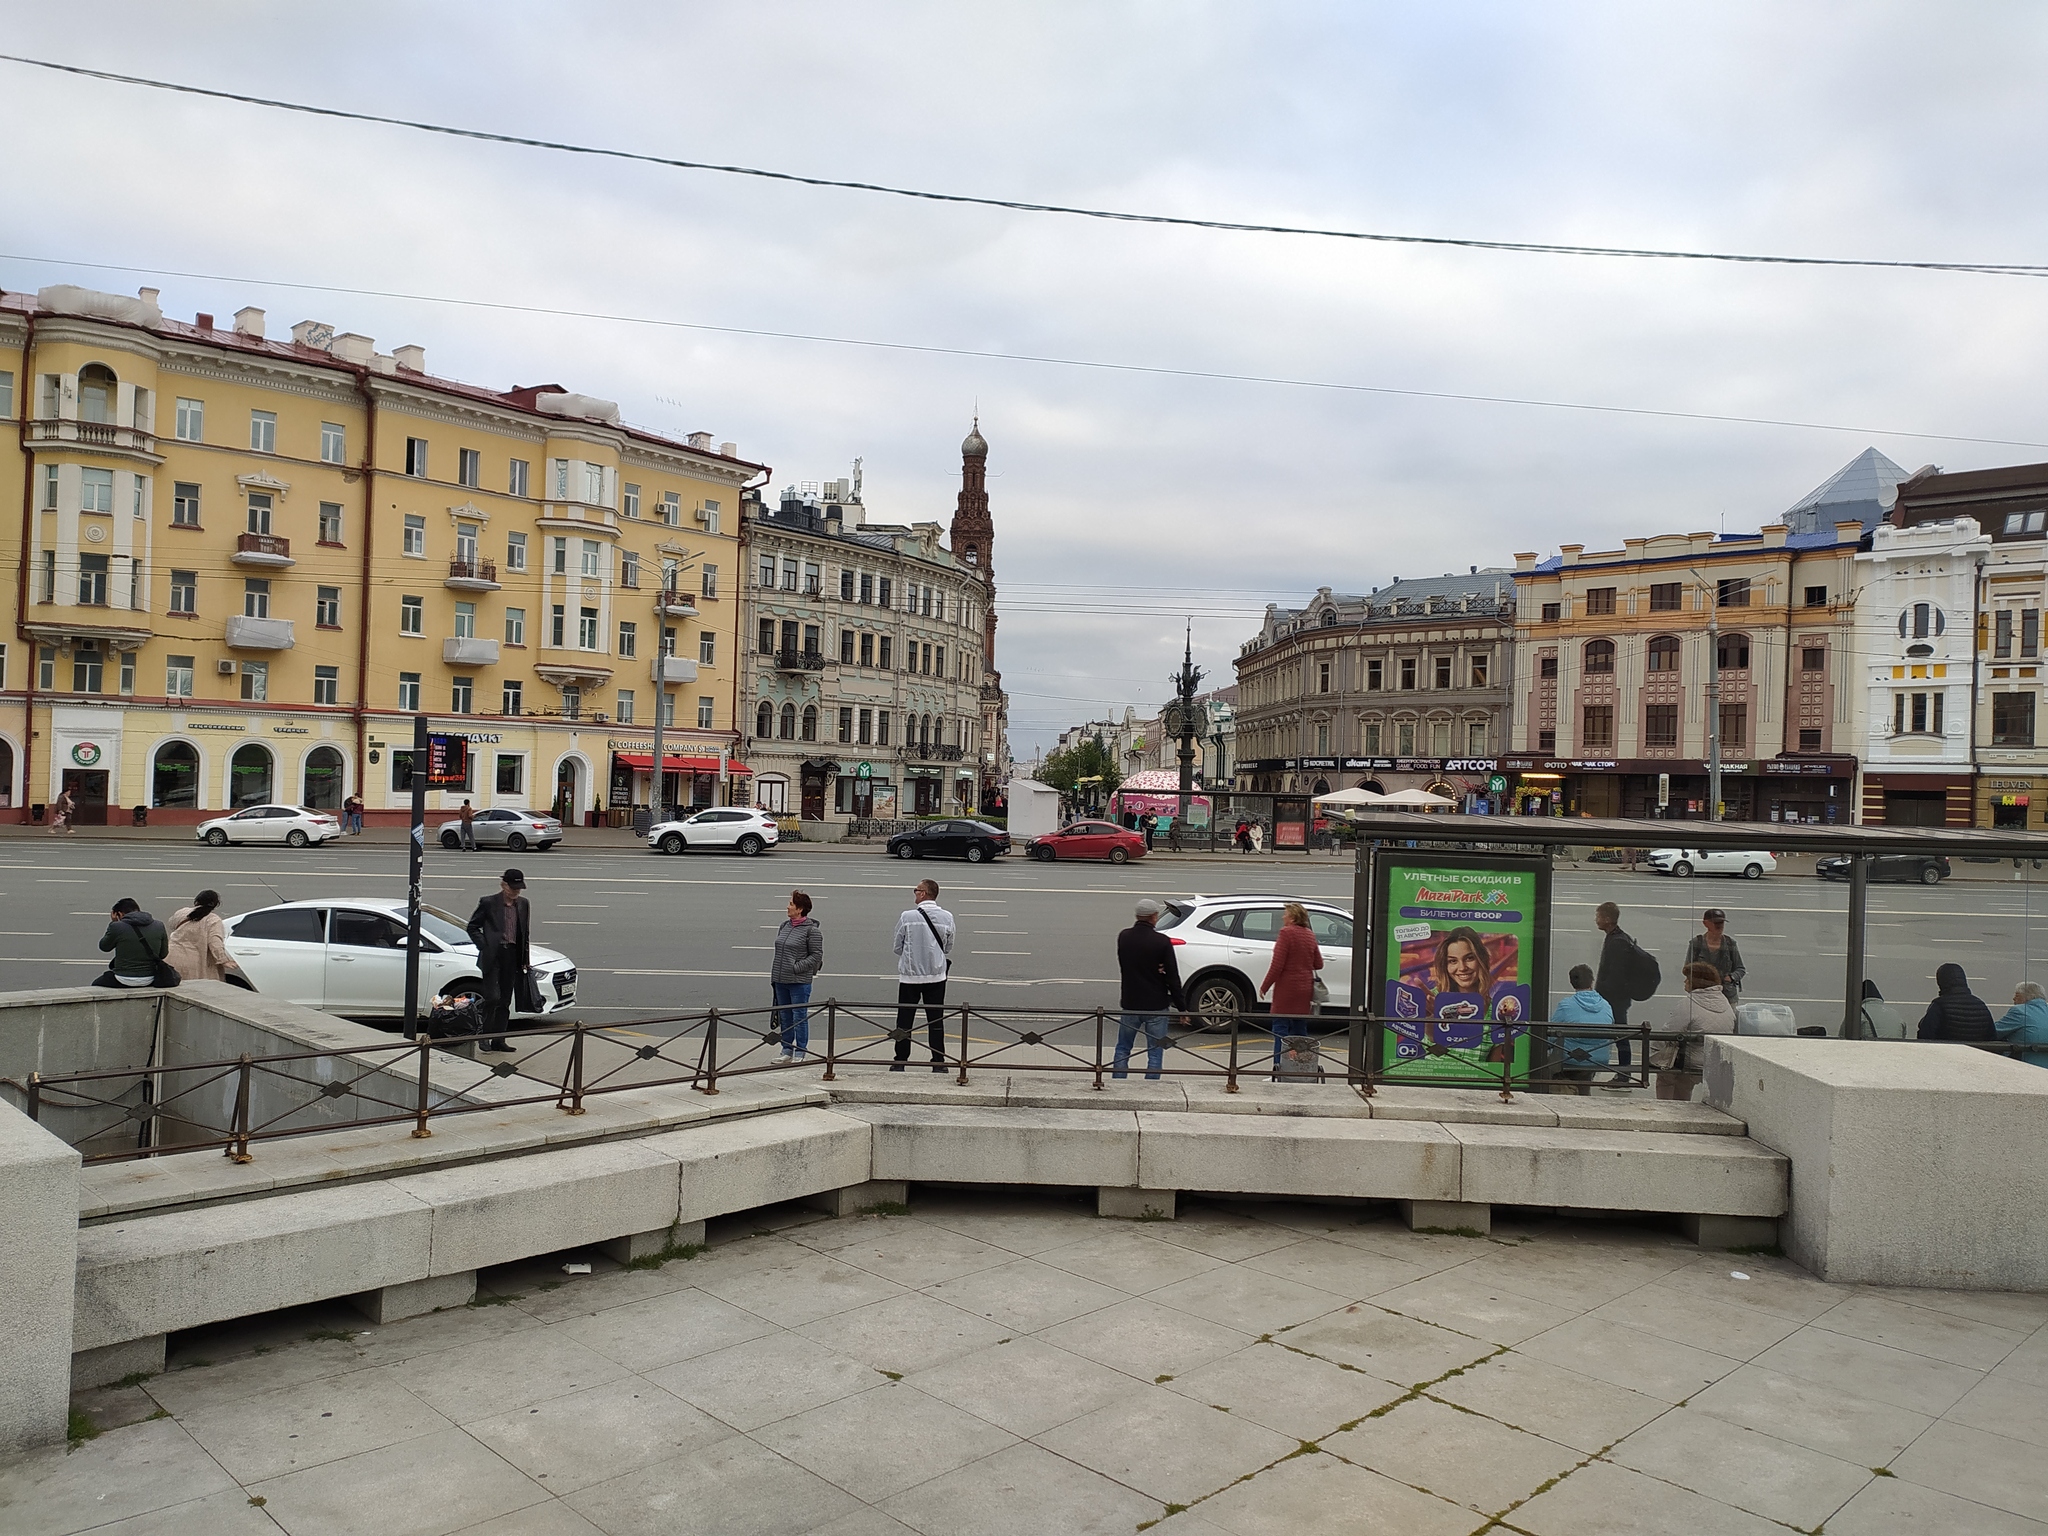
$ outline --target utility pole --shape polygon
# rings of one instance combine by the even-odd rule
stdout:
[[[1195,695],[1203,674],[1191,661],[1191,620],[1186,633],[1183,664],[1177,676],[1171,679],[1176,687],[1176,702],[1167,722],[1169,734],[1178,738],[1179,778],[1175,826],[1184,828],[1188,816],[1192,787],[1195,737],[1197,732],[1195,721]]]
[[[1722,775],[1719,711],[1721,694],[1718,639],[1718,586],[1695,568],[1691,573],[1700,581],[1703,600],[1707,605],[1709,638],[1707,726],[1709,793],[1708,818],[1711,822],[1721,821]]]
[[[656,652],[651,774],[651,826],[665,821],[665,795],[664,724],[666,709],[667,660],[666,637],[667,608],[674,589],[675,571],[664,572],[655,605],[655,626]]]
[[[408,926],[404,992],[404,1032],[410,1036],[418,1030],[421,895],[425,832],[425,800],[430,758],[429,718],[424,714],[415,714],[411,762],[411,802],[408,887]]]

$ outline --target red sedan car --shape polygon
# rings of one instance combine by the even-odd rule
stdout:
[[[1029,857],[1048,862],[1058,859],[1104,859],[1117,865],[1145,856],[1146,848],[1143,835],[1104,821],[1079,821],[1054,832],[1031,839],[1027,846]]]

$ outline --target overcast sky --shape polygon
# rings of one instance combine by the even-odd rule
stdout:
[[[960,441],[978,404],[990,454],[1004,672],[1019,755],[1113,705],[1158,703],[1192,617],[1197,660],[1223,680],[1266,603],[1513,560],[1513,553],[1669,530],[1753,530],[1864,448],[1953,469],[2048,459],[2048,448],[1915,439],[1909,431],[2048,444],[2040,361],[2048,352],[2048,280],[1509,255],[1160,228],[950,206],[482,145],[1,66],[15,152],[0,220],[0,286],[158,287],[172,316],[265,306],[275,335],[303,317],[426,349],[431,372],[498,388],[546,381],[620,401],[628,420],[667,432],[707,430],[791,481],[837,478],[861,455],[872,515],[905,521],[951,516]],[[249,93],[685,158],[984,195],[1237,220],[1514,240],[1938,260],[2048,261],[2040,80],[2048,73],[2048,9],[2029,4],[1063,5],[138,5],[6,6],[8,51]],[[373,289],[747,328],[1284,378],[1845,424],[1851,432],[1736,425],[1135,374],[580,320],[270,286],[281,282]]]

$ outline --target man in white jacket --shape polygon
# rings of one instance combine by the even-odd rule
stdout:
[[[943,1002],[956,928],[953,916],[937,904],[939,889],[935,881],[923,880],[914,888],[915,905],[900,915],[893,944],[898,966],[899,984],[892,1071],[905,1071],[917,1006],[925,1005],[933,1072],[946,1071]]]

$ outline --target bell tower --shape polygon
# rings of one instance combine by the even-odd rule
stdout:
[[[986,588],[983,670],[995,672],[995,586],[992,554],[993,528],[985,482],[988,446],[978,429],[978,415],[970,432],[962,444],[962,482],[950,531],[950,543],[954,556],[978,572]]]

